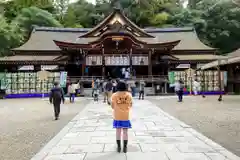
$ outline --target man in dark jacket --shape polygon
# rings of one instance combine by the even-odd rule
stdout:
[[[54,108],[55,118],[55,120],[58,120],[59,119],[60,109],[60,105],[62,101],[64,103],[65,102],[63,89],[60,87],[58,82],[56,82],[55,81],[54,86],[51,90],[49,98],[50,103],[53,104]]]
[[[107,102],[110,106],[111,102],[110,101],[112,93],[113,85],[111,79],[109,79],[105,87],[105,89],[107,96]]]

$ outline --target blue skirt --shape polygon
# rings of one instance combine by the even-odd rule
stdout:
[[[113,123],[113,128],[132,128],[132,126],[130,120],[114,120]]]

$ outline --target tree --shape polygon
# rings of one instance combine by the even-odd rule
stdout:
[[[97,14],[95,7],[93,4],[89,3],[84,0],[81,0],[75,3],[69,4],[68,8],[64,17],[64,26],[71,26],[75,24],[80,25],[87,28],[92,27],[93,27],[99,23],[102,19],[101,15]],[[70,17],[70,18],[68,17],[69,15]],[[68,24],[65,24],[66,23]]]
[[[52,0],[11,0],[7,1],[7,0],[1,3],[2,7],[3,5],[4,11],[4,15],[7,19],[9,22],[13,20],[19,13],[23,8],[26,8],[34,6],[52,13],[54,13],[55,10],[53,5]]]
[[[10,49],[13,47],[18,46],[22,39],[21,35],[17,31],[15,27],[7,23],[6,19],[1,15],[0,16],[0,41],[1,45],[0,50],[0,56],[5,56],[10,54]]]
[[[220,53],[223,53],[230,52],[240,47],[240,31],[239,33],[240,27],[240,8],[230,1],[225,1],[219,2],[215,0],[202,0],[202,2],[196,7],[199,9],[204,10],[203,15],[202,13],[202,18],[205,19],[206,23],[205,27],[201,28],[197,30],[200,36],[203,40],[208,42],[208,44],[216,48],[219,48]],[[212,5],[211,9],[208,9],[210,4],[211,7]]]
[[[160,13],[158,13],[152,20],[151,22],[154,26],[161,27],[166,24],[166,23],[168,20],[170,15],[168,13],[164,12]]]
[[[28,8],[24,8],[20,13],[14,20],[12,23],[22,28],[22,31],[24,31],[24,37],[28,37],[28,36],[32,30],[32,29],[34,25],[38,26],[53,27],[61,27],[62,25],[54,18],[52,14],[44,10],[40,9],[36,7],[30,7]]]
[[[63,23],[64,19],[64,15],[66,12],[68,8],[70,1],[71,0],[54,0],[54,4],[56,9],[57,9],[57,13],[59,21],[62,23]]]
[[[202,1],[203,0],[188,0],[188,5],[190,9],[196,9],[198,3]]]

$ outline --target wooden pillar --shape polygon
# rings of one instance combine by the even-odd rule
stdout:
[[[148,55],[148,76],[152,75],[152,60],[151,62],[152,56],[152,50],[149,50]]]
[[[131,74],[133,70],[132,69],[132,51],[133,51],[131,47],[130,51],[129,58],[130,72]]]
[[[81,50],[81,53],[83,57],[83,61],[81,66],[82,70],[82,76],[86,75],[85,74],[86,62],[86,56],[83,50]]]
[[[105,53],[104,46],[102,46],[102,77],[105,78]]]

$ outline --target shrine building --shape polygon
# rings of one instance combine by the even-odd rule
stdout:
[[[29,39],[26,43],[19,47],[12,49],[12,55],[7,57],[0,58],[1,71],[16,72],[23,66],[32,66],[31,69],[35,72],[39,71],[47,66],[56,66],[51,70],[58,71],[67,71],[68,77],[78,79],[86,79],[90,77],[99,77],[103,78],[110,75],[113,78],[118,78],[121,68],[130,68],[130,70],[135,72],[135,78],[139,78],[152,81],[162,81],[166,80],[168,73],[175,70],[184,70],[187,68],[197,68],[201,65],[217,60],[220,56],[215,55],[216,49],[203,44],[199,39],[194,28],[140,28],[130,20],[118,9],[113,9],[115,10],[94,28],[62,28],[40,27],[34,27]]]

